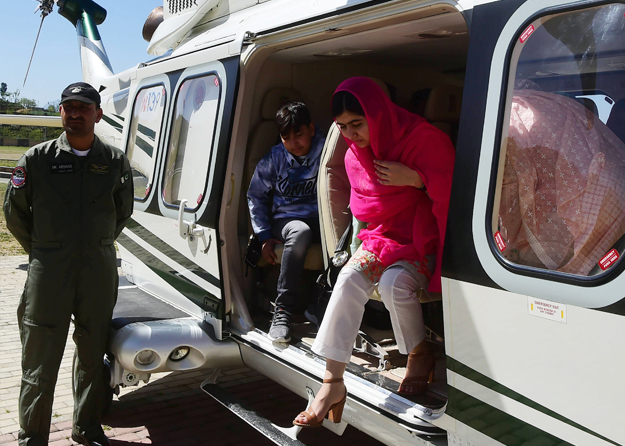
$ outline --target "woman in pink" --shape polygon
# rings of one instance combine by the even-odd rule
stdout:
[[[421,306],[418,297],[419,288],[431,293],[441,292],[440,271],[455,153],[449,137],[422,118],[392,103],[380,87],[369,78],[355,77],[345,81],[336,89],[332,102],[332,114],[350,148],[344,157],[351,188],[350,207],[356,219],[369,223],[358,235],[363,243],[340,273],[318,334],[312,348],[314,352],[326,358],[326,370],[322,386],[311,406],[294,420],[295,426],[318,427],[327,413],[331,421],[339,423],[347,392],[342,380],[345,368],[349,360],[366,304],[376,284],[389,313],[400,353],[409,354],[406,376],[399,389],[400,393],[412,395],[423,393],[434,369],[434,357],[427,349]]]

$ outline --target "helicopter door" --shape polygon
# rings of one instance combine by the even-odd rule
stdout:
[[[617,372],[625,367],[622,352],[625,348],[623,235],[625,231],[625,142],[617,135],[622,126],[609,127],[617,106],[598,109],[596,102],[582,97],[601,92],[612,101],[625,103],[625,4],[593,1],[575,3],[565,0],[505,0],[476,6],[472,12],[471,35],[452,197],[445,245],[444,286],[445,324],[449,395],[446,414],[465,425],[471,442],[486,444],[485,435],[503,444],[624,444],[625,435],[620,426],[625,385]]]
[[[131,140],[136,126],[135,144],[127,144],[135,153],[129,151],[135,184],[135,212],[120,242],[127,250],[130,258],[135,257],[131,273],[134,283],[188,311],[202,317],[214,326],[216,335],[221,336],[221,322],[225,316],[224,294],[220,262],[220,237],[218,233],[218,219],[225,175],[227,155],[230,139],[231,115],[234,99],[239,64],[238,57],[195,66],[161,76],[165,81],[138,89],[130,132]],[[157,168],[146,162],[143,171],[139,171],[140,158],[148,158],[136,136],[154,129],[148,129],[144,122],[150,122],[158,135],[159,127],[164,128],[160,144]],[[148,111],[143,111],[144,123],[137,119],[137,109],[142,110],[146,108],[157,110],[161,107],[169,110],[169,116],[162,125],[155,119],[147,120]],[[156,175],[150,176],[153,168]],[[156,118],[163,113],[155,113]]]

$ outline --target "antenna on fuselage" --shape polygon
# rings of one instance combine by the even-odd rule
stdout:
[[[53,5],[59,0],[37,0],[39,4],[34,13],[41,11],[41,20],[39,28],[33,49],[31,55],[24,81],[23,86],[24,87],[26,82],[29,71],[33,58],[44,19],[51,13],[53,12]]]

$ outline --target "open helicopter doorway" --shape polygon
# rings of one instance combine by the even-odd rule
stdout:
[[[245,194],[257,163],[280,138],[272,118],[283,100],[302,101],[307,104],[314,122],[327,136],[318,182],[318,196],[322,243],[310,249],[301,283],[302,304],[294,320],[289,347],[317,360],[311,348],[318,327],[304,316],[317,292],[315,280],[326,269],[339,239],[352,220],[347,205],[349,201],[349,187],[343,161],[346,145],[333,122],[330,110],[331,97],[336,87],[344,80],[353,76],[366,76],[374,79],[386,90],[393,103],[422,116],[448,134],[455,145],[459,120],[468,47],[468,29],[464,17],[446,4],[379,19],[363,20],[351,26],[292,40],[281,35],[280,44],[270,44],[270,35],[258,41],[264,42],[246,64],[242,84],[249,78],[250,86],[242,85],[243,90],[254,89],[253,98],[249,98],[249,127],[238,217],[238,236],[242,253],[252,229]],[[407,356],[399,354],[388,315],[381,301],[374,296],[369,302],[347,372],[383,392],[396,393],[404,375]],[[434,381],[423,396],[409,398],[414,404],[442,411],[447,399],[446,373],[441,300],[422,304],[429,340],[437,359]],[[275,298],[279,266],[266,265],[261,262],[257,268],[248,270],[245,298],[257,329],[266,334],[271,323],[271,303]],[[241,262],[241,277],[245,276],[246,265]]]

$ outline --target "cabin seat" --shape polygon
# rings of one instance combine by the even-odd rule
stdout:
[[[323,250],[326,254],[323,259],[326,267],[334,253],[338,242],[346,229],[352,222],[352,215],[348,207],[350,198],[350,186],[345,167],[344,159],[348,146],[341,134],[339,127],[333,122],[328,132],[321,158],[317,184],[318,192],[318,202],[320,225],[324,230],[322,236],[322,244]]]
[[[454,146],[456,145],[458,126],[460,118],[463,87],[445,84],[434,86],[428,96],[425,108],[424,117],[427,121],[447,134],[451,139]]]
[[[277,111],[281,105],[289,101],[293,101],[304,102],[303,97],[297,90],[285,87],[269,89],[265,94],[262,101],[260,111],[262,120],[253,130],[250,135],[248,146],[247,159],[245,167],[246,171],[245,179],[246,180],[243,193],[246,193],[256,166],[265,154],[275,145],[280,142],[279,135],[274,119]],[[322,258],[321,244],[313,244],[310,248],[303,268],[311,270],[322,270],[324,264]],[[277,258],[277,264],[281,262],[283,247],[282,243],[275,246]],[[259,263],[259,267],[267,264],[262,258]],[[251,224],[248,224],[248,234],[252,233]],[[243,202],[247,203],[246,197]],[[248,215],[247,206],[245,206]]]

